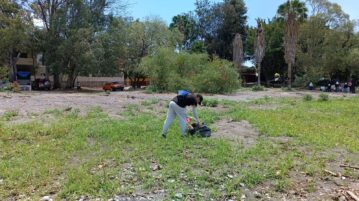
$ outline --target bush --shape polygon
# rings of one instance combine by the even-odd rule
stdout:
[[[230,93],[239,88],[240,85],[239,76],[232,63],[226,60],[215,59],[211,62],[207,54],[202,54],[176,53],[172,50],[168,49],[159,49],[156,53],[143,59],[141,63],[141,71],[151,78],[151,89],[158,92],[173,91],[184,89],[194,92],[213,93]]]
[[[219,101],[215,99],[204,99],[202,103],[204,105],[202,106],[211,107],[217,107],[219,103]]]
[[[8,80],[9,74],[9,68],[4,66],[0,66],[0,82],[5,81],[3,80]]]
[[[239,77],[231,62],[224,60],[215,59],[215,60],[209,63],[207,68],[203,71],[198,74],[193,78],[193,82],[194,90],[199,92],[210,93],[231,93],[240,87],[240,83],[238,77]]]
[[[329,100],[329,96],[327,94],[321,93],[319,96],[319,101],[324,101],[322,102],[327,101]]]
[[[312,101],[313,100],[313,96],[309,94],[306,94],[303,98],[304,101]]]
[[[252,87],[252,91],[264,91],[264,87],[262,86],[256,85]]]

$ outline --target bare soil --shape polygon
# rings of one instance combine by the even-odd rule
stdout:
[[[94,107],[100,107],[109,114],[116,117],[128,104],[138,104],[144,101],[156,99],[163,102],[171,100],[176,95],[172,93],[154,94],[149,94],[142,91],[120,92],[114,92],[108,95],[100,91],[92,91],[92,93],[60,92],[37,92],[11,93],[9,94],[0,92],[0,115],[4,114],[5,112],[14,111],[18,112],[18,115],[26,118],[27,119],[35,114],[41,114],[47,111],[56,109],[60,110],[73,109],[78,109],[83,113]],[[320,94],[317,92],[300,91],[296,92],[287,92],[280,89],[268,89],[265,91],[258,92],[246,91],[242,91],[229,95],[204,95],[207,97],[223,100],[242,101],[246,101],[268,97],[274,98],[289,97],[295,97],[300,98],[307,94],[310,94],[316,97]],[[345,95],[340,93],[331,93],[330,96],[335,97],[342,97]],[[348,97],[354,95],[346,94]]]

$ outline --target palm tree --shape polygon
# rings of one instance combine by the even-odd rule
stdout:
[[[295,63],[296,53],[296,46],[298,38],[299,26],[299,22],[304,21],[307,17],[307,9],[304,3],[298,0],[289,0],[280,6],[277,12],[280,17],[285,19],[286,23],[284,40],[285,54],[285,60],[288,65],[288,88],[291,89],[292,81],[292,68]]]
[[[257,28],[255,46],[255,55],[257,67],[258,79],[258,86],[262,85],[261,84],[261,64],[263,59],[265,55],[265,40],[264,29],[262,25],[262,21],[259,19],[257,19]]]
[[[305,3],[300,1],[301,0],[288,0],[287,2],[279,6],[278,11],[277,9],[277,14],[279,18],[286,19],[288,18],[289,13],[294,13],[295,17],[297,21],[302,22],[306,19],[307,19],[308,15],[307,14],[308,10]]]
[[[241,70],[241,66],[243,61],[243,44],[241,36],[239,33],[237,33],[233,42],[233,61],[236,68],[239,74],[240,74]]]

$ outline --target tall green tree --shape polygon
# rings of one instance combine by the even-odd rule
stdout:
[[[198,38],[198,32],[197,30],[195,16],[190,12],[188,13],[182,14],[174,16],[171,23],[169,27],[171,30],[178,29],[178,31],[182,33],[184,37],[183,45],[185,49],[187,49],[191,48],[193,42],[195,42]]]
[[[339,5],[325,0],[312,0],[307,2],[313,11],[312,14],[305,23],[301,25],[299,37],[298,60],[299,70],[305,74],[309,80],[317,79],[320,77],[324,77],[331,78],[336,75],[340,75],[346,77],[345,79],[349,79],[351,70],[346,61],[347,55],[349,55],[352,49],[358,44],[354,33],[354,28],[355,24],[351,21],[349,15],[342,11]]]
[[[139,87],[140,82],[145,79],[145,75],[141,71],[139,67],[142,58],[155,52],[158,48],[162,47],[172,48],[174,52],[176,47],[183,42],[183,35],[176,29],[170,30],[165,23],[165,22],[158,18],[146,18],[143,22],[139,21],[135,21],[131,23],[126,32],[127,36],[126,42],[127,46],[126,62],[124,64],[122,69],[126,78],[129,78],[135,87]]]
[[[44,27],[42,35],[42,46],[45,58],[45,63],[49,68],[54,77],[54,86],[59,88],[60,82],[60,75],[65,74],[67,78],[66,88],[72,88],[77,76],[81,73],[90,73],[99,66],[93,64],[97,64],[95,53],[97,48],[96,35],[106,28],[107,17],[105,11],[109,4],[108,0],[93,0],[89,1],[77,0],[72,1],[58,0],[40,0],[33,2],[31,6],[36,17],[42,20]]]
[[[245,41],[246,35],[247,9],[243,0],[224,0],[224,2],[216,3],[212,4],[209,0],[196,0],[196,13],[198,17],[198,28],[200,37],[205,39],[205,41],[209,54],[213,55],[217,55],[221,58],[229,60],[233,60],[233,48],[232,43],[237,33],[241,34],[242,37]]]
[[[5,1],[0,1],[0,65],[6,65],[9,69],[10,75],[12,80],[16,79],[16,64],[21,52],[29,49],[30,43],[30,33],[32,29],[32,21],[30,17],[26,11],[21,7],[20,3],[14,0],[7,0]]]

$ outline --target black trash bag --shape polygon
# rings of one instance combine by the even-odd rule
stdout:
[[[210,137],[211,135],[211,129],[204,123],[200,124],[192,124],[192,128],[188,130],[189,134],[191,135],[195,135],[197,134],[202,137]]]

